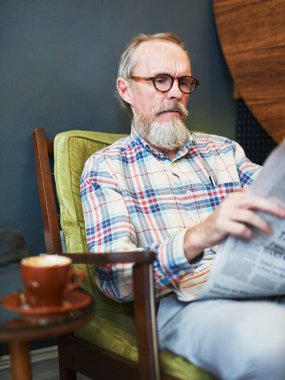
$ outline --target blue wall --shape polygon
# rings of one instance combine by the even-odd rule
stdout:
[[[164,31],[174,31],[183,38],[192,56],[192,71],[202,84],[190,100],[190,117],[187,124],[193,129],[211,132],[235,138],[235,103],[232,98],[232,81],[221,52],[216,31],[211,0],[143,0],[1,0],[0,5],[0,171],[1,178],[0,195],[0,228],[16,228],[24,234],[28,248],[32,254],[44,251],[44,243],[34,166],[31,137],[32,129],[43,127],[51,139],[58,132],[71,129],[81,129],[125,133],[129,132],[129,119],[120,108],[114,95],[117,65],[121,51],[130,38],[139,33],[152,33]]]

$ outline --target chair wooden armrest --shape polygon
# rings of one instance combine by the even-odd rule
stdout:
[[[131,251],[124,251],[113,253],[96,253],[92,252],[76,253],[64,253],[65,256],[70,256],[74,264],[94,264],[121,263],[148,264],[152,263],[155,259],[155,254],[153,251],[145,250],[135,250]]]

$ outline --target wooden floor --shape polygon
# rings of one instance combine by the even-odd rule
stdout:
[[[32,369],[33,380],[59,380],[58,368],[57,347],[53,346],[49,347],[32,351],[30,357],[31,357]],[[0,380],[11,380],[10,361],[10,357],[8,355],[0,357]],[[77,380],[91,380],[83,375],[78,374],[77,376]]]

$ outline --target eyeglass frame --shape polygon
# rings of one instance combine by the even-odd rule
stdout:
[[[179,80],[178,81],[178,86],[181,92],[188,95],[194,92],[199,85],[200,85],[200,81],[194,77],[189,75],[178,77],[174,77],[169,74],[163,73],[158,74],[154,75],[156,76],[150,77],[136,76],[132,75],[128,78],[135,80],[140,80],[151,81],[153,84],[154,88],[158,91],[162,93],[166,93],[166,92],[170,91],[173,86],[175,79]],[[171,79],[172,82],[170,88],[167,90],[161,90],[156,87],[155,80],[161,76],[165,76]],[[195,85],[193,90],[189,92],[186,92],[181,89],[180,84],[182,79],[184,78],[186,78],[184,77],[193,79],[195,81]]]

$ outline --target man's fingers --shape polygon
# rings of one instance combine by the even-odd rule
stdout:
[[[278,216],[284,218],[285,216],[285,208],[270,200],[257,196],[251,195],[245,192],[240,192],[228,197],[224,204],[227,203],[226,207],[233,210],[241,208],[242,209],[257,210],[266,212],[270,214]]]
[[[236,211],[232,216],[233,221],[237,222],[246,226],[253,227],[257,228],[267,235],[271,235],[272,233],[272,229],[268,222],[259,215],[253,211],[249,210],[236,210]]]
[[[239,192],[231,195],[215,210],[213,214],[206,219],[200,224],[193,228],[189,232],[187,236],[191,236],[191,244],[194,244],[199,252],[206,247],[218,244],[229,235],[233,235],[248,240],[252,237],[254,228],[258,229],[266,235],[271,235],[273,231],[270,225],[257,211],[261,211],[275,215],[282,218],[285,218],[285,209],[279,205],[267,199],[266,199],[246,193]]]
[[[227,233],[231,235],[249,240],[252,236],[252,230],[245,224],[239,222],[233,221],[232,221],[228,223],[227,229],[228,229]]]

